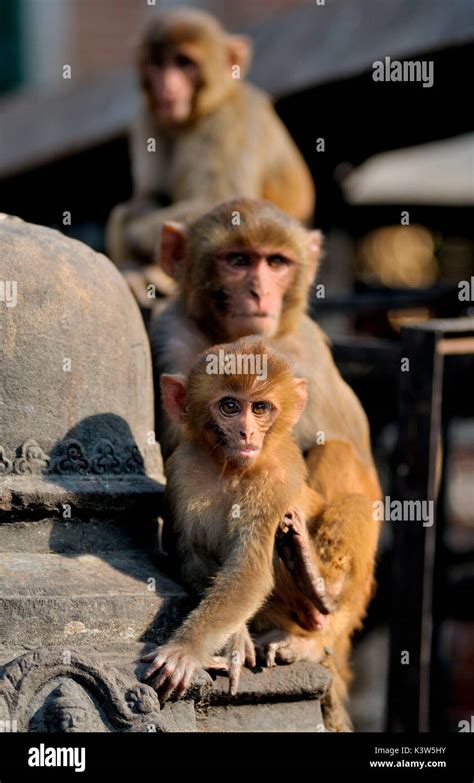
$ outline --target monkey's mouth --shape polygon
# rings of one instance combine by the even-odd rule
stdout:
[[[266,318],[275,319],[276,317],[274,314],[262,311],[257,311],[253,312],[241,312],[231,313],[231,317],[236,318]]]
[[[226,450],[226,455],[229,460],[238,462],[242,463],[257,457],[260,451],[259,447],[250,445],[252,446],[238,447],[228,447]]]
[[[259,451],[259,448],[255,446],[250,446],[245,448],[237,450],[237,455],[241,458],[248,459],[246,458],[251,458],[256,457]]]

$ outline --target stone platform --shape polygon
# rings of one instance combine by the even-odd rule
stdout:
[[[14,721],[18,731],[324,731],[320,702],[330,683],[330,674],[321,666],[302,664],[243,672],[237,697],[229,698],[227,677],[200,673],[186,699],[161,708],[154,690],[139,681],[146,666],[139,658],[167,636],[192,603],[179,586],[160,571],[153,553],[154,523],[137,520],[63,520],[48,518],[31,522],[14,521],[0,525],[0,720]]]

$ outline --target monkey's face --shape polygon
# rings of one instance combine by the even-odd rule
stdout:
[[[201,80],[200,65],[184,45],[179,47],[168,47],[159,52],[150,63],[144,66],[143,80],[151,108],[160,124],[167,126],[173,126],[185,123],[190,119],[193,111],[195,99]]]
[[[226,460],[237,466],[244,467],[255,463],[262,449],[266,435],[278,415],[278,411],[274,403],[267,399],[259,399],[254,395],[230,393],[221,397],[210,404],[211,422],[209,436],[214,442],[214,448],[219,449]]]
[[[286,295],[293,283],[297,267],[296,259],[287,248],[269,247],[227,247],[216,258],[217,283],[215,293],[215,302],[228,337],[233,340],[242,336],[254,334],[269,338],[275,335],[278,329]]]

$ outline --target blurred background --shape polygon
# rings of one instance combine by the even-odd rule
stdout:
[[[134,47],[145,23],[159,6],[193,5],[214,12],[230,30],[251,34],[256,52],[249,79],[269,92],[312,170],[317,192],[315,223],[326,234],[327,250],[319,282],[325,285],[325,299],[314,300],[313,312],[331,337],[338,366],[361,398],[370,419],[377,460],[386,493],[396,498],[405,464],[412,416],[407,389],[401,388],[400,359],[409,344],[409,329],[433,319],[464,319],[453,330],[464,338],[472,333],[474,310],[474,137],[469,109],[473,66],[474,8],[471,0],[269,0],[221,0],[180,3],[139,0],[3,0],[0,21],[0,209],[36,223],[50,225],[103,251],[105,221],[112,207],[132,195],[126,131],[139,103],[133,64]],[[436,384],[428,361],[420,376],[440,398],[443,463],[433,552],[427,544],[428,528],[414,538],[385,523],[379,562],[379,589],[355,652],[356,678],[351,705],[359,730],[422,728],[460,730],[460,722],[474,716],[474,635],[473,624],[474,546],[474,369],[472,353],[465,349],[447,357]],[[434,85],[427,89],[419,83],[374,82],[372,63],[387,57],[403,61],[418,59],[433,61]],[[412,644],[417,662],[407,674],[399,666],[400,650]],[[427,649],[418,629],[428,610],[431,630]],[[403,604],[413,580],[421,586],[409,606]],[[458,296],[462,281],[471,285],[469,298]],[[420,722],[418,704],[425,699],[426,720]],[[72,213],[72,225],[63,226],[62,217],[65,210]],[[422,603],[427,577],[432,602]],[[63,65],[71,66],[71,79],[63,79]],[[429,684],[429,697],[423,696],[423,676]],[[420,467],[420,496],[424,474]]]

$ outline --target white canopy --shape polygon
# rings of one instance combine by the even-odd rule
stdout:
[[[474,134],[466,134],[453,138],[375,155],[353,170],[343,181],[342,185],[346,200],[351,204],[357,205],[370,204],[418,204],[466,206],[474,204]]]

